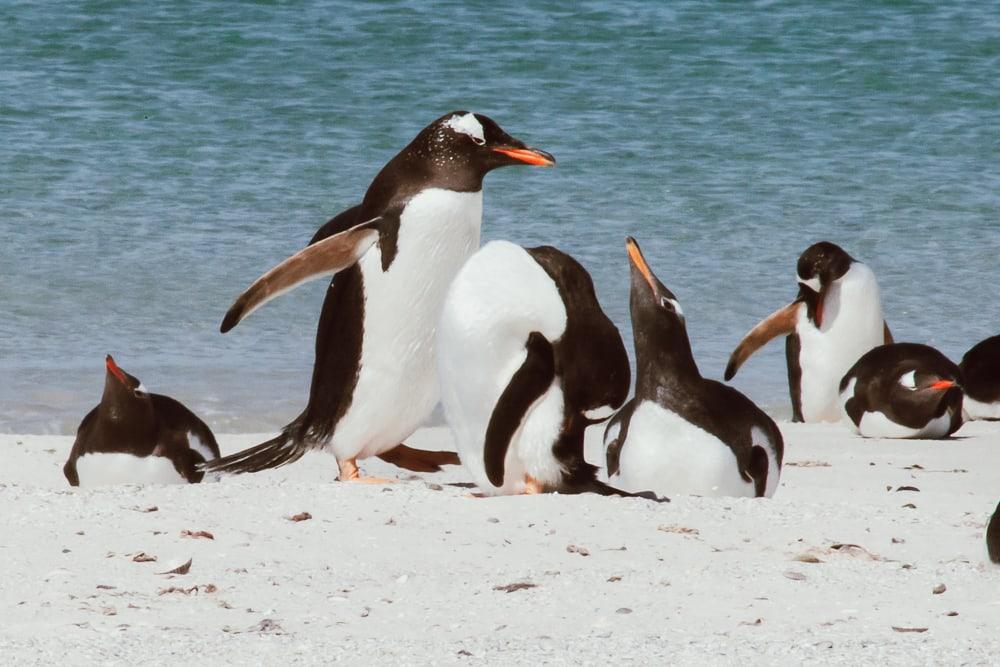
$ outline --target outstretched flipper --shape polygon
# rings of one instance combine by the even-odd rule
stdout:
[[[763,320],[747,333],[732,353],[726,368],[724,378],[728,381],[732,379],[742,364],[757,350],[776,337],[792,333],[795,329],[799,313],[799,308],[804,306],[803,301],[796,300],[772,314]]]
[[[555,375],[555,359],[552,344],[539,332],[531,332],[526,343],[527,356],[520,368],[516,371],[495,406],[486,432],[484,448],[484,462],[487,475],[492,485],[499,487],[503,485],[505,459],[510,440],[518,429],[531,405],[541,397],[551,384]]]
[[[220,329],[223,334],[232,329],[243,319],[268,301],[307,281],[320,276],[335,274],[356,263],[361,257],[379,238],[380,225],[386,219],[381,215],[310,245],[282,262],[259,278],[237,298],[226,314]]]

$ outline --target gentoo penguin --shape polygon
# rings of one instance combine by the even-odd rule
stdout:
[[[584,460],[584,431],[588,425],[606,420],[627,397],[630,375],[628,357],[617,328],[600,308],[589,274],[574,258],[552,247],[525,248],[505,241],[491,241],[474,254],[457,274],[445,301],[437,336],[439,374],[445,415],[453,432],[461,460],[484,495],[496,495],[553,491],[626,495],[596,480],[597,468]]]
[[[71,486],[92,486],[122,483],[148,484],[198,483],[205,474],[196,468],[197,464],[219,457],[219,449],[213,434],[207,425],[180,402],[163,395],[148,393],[138,379],[120,369],[109,354],[106,358],[106,376],[102,401],[86,415],[80,425],[68,461],[62,469]]]
[[[484,176],[493,169],[509,165],[553,166],[554,157],[508,136],[490,117],[458,110],[435,120],[377,174],[360,204],[339,214],[320,229],[309,246],[263,275],[236,300],[220,327],[224,333],[264,303],[314,276],[334,274],[319,320],[310,398],[305,410],[273,439],[205,466],[206,470],[231,473],[254,472],[294,462],[310,449],[329,449],[338,460],[341,481],[388,481],[361,477],[355,460],[386,453],[414,432],[438,403],[434,333],[448,285],[467,258],[479,247]]]
[[[840,384],[840,403],[844,416],[862,437],[883,438],[942,438],[950,436],[961,426],[963,395],[958,367],[937,350],[926,345],[911,343],[897,343],[877,347],[863,355],[843,377]]]
[[[630,308],[636,359],[636,395],[609,421],[604,435],[609,483],[628,491],[649,489],[658,494],[690,494],[706,496],[771,497],[778,487],[783,457],[783,438],[774,421],[738,390],[701,376],[691,351],[683,311],[674,294],[660,282],[647,264],[636,241],[630,237],[625,241],[631,268]]]
[[[962,373],[964,396],[963,406],[966,420],[1000,420],[1000,334],[982,341],[971,348],[963,357],[959,365]]]
[[[994,563],[1000,564],[1000,504],[998,504],[989,522],[986,534],[987,547],[990,560]]]
[[[797,268],[799,294],[796,299],[760,322],[746,335],[732,353],[725,371],[725,380],[731,380],[741,365],[758,349],[777,336],[786,334],[786,357],[794,422],[838,421],[840,417],[838,402],[838,386],[843,375],[860,356],[877,345],[892,342],[892,336],[884,319],[879,288],[873,272],[869,267],[853,258],[836,244],[823,241],[808,247],[799,258]]]

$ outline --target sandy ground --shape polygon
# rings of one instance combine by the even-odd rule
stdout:
[[[793,664],[805,660],[839,664],[996,664],[1000,659],[1000,569],[987,563],[983,528],[1000,495],[1000,424],[972,423],[949,442],[860,440],[839,425],[782,425],[788,450],[781,486],[773,500],[674,498],[670,504],[584,495],[468,499],[461,467],[417,478],[380,462],[366,463],[368,473],[406,478],[392,486],[337,484],[333,458],[318,453],[280,470],[193,486],[70,490],[61,474],[71,437],[0,435],[3,460],[0,488],[0,653],[4,664],[140,663],[355,664]],[[419,447],[448,448],[451,439],[444,429],[424,429],[408,442]],[[256,442],[260,437],[220,436],[224,454]],[[160,574],[191,560],[187,575]],[[597,430],[587,442],[597,459]],[[289,517],[305,512],[312,518],[293,522]]]

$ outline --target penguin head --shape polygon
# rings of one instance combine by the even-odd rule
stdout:
[[[626,247],[630,262],[631,279],[630,300],[630,309],[634,330],[638,322],[644,327],[651,326],[658,329],[666,329],[685,328],[685,321],[683,311],[675,296],[656,276],[649,267],[635,239],[627,236]]]
[[[444,169],[470,169],[481,176],[499,167],[514,165],[555,166],[555,159],[550,153],[529,146],[508,134],[493,120],[485,115],[459,110],[444,115],[429,126],[418,136],[419,150],[423,157],[429,157],[435,166]]]
[[[900,343],[876,348],[896,351],[898,357],[887,379],[892,378],[890,401],[896,405],[925,406],[920,408],[921,412],[940,416],[947,410],[960,412],[964,394],[960,369],[939,351],[926,345],[907,343]]]
[[[829,288],[846,274],[854,260],[847,252],[832,242],[824,241],[810,246],[800,255],[797,265],[797,279],[800,289],[798,299],[806,304],[808,317],[818,329],[822,326],[823,316],[823,304]]]
[[[642,383],[646,367],[657,369],[657,374],[698,374],[697,368],[691,352],[683,310],[675,296],[656,276],[649,267],[635,239],[627,236],[626,248],[630,261],[631,278],[630,297],[630,307],[637,366],[637,382]]]
[[[102,410],[113,420],[120,420],[130,413],[151,411],[151,401],[150,396],[138,378],[131,375],[119,368],[111,355],[106,355],[106,376],[105,387],[101,405]]]

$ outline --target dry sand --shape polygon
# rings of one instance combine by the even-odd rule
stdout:
[[[333,458],[316,453],[285,469],[193,486],[70,490],[60,472],[72,441],[71,437],[0,435],[3,460],[0,494],[0,651],[4,664],[140,663],[249,664],[794,664],[805,660],[838,664],[996,664],[1000,659],[1000,568],[988,564],[982,533],[1000,494],[1000,424],[968,423],[952,441],[868,441],[853,437],[842,425],[785,425],[786,463],[780,488],[773,500],[674,498],[670,504],[583,495],[468,499],[461,467],[417,478],[381,462],[365,463],[368,473],[408,478],[388,487],[336,483]],[[444,429],[424,429],[409,444],[447,449],[451,439]],[[261,437],[220,436],[223,454],[257,442]],[[191,560],[187,575],[159,574]],[[596,428],[587,443],[599,460]],[[213,538],[185,536],[185,531],[207,531]],[[288,520],[307,511],[311,520]]]

